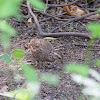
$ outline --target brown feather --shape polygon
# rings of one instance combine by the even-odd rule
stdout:
[[[31,40],[28,44],[28,46],[26,45],[28,49],[30,49],[31,52],[34,58],[38,61],[46,62],[45,61],[51,62],[55,61],[55,60],[60,58],[60,55],[56,53],[54,48],[51,43],[47,41],[42,39],[35,38]]]

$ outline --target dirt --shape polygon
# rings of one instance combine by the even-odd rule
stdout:
[[[51,63],[47,62],[44,62],[44,67],[38,66],[40,67],[36,67],[37,73],[39,74],[44,72],[48,72],[54,74],[58,74],[59,72],[63,72],[64,68],[65,65],[71,62],[76,62],[82,64],[84,64],[86,59],[88,49],[89,39],[88,39],[77,37],[69,36],[71,37],[60,37],[55,40],[49,40],[55,48],[59,49],[59,51],[63,59],[64,60],[56,60],[56,61]],[[57,86],[53,86],[43,82],[41,84],[41,88],[40,92],[37,97],[38,100],[78,100],[80,86],[73,81],[70,76],[70,72],[66,74],[60,75],[60,82]],[[38,32],[38,30],[35,24],[33,19],[32,19],[32,23],[29,23],[28,20],[29,18],[33,18],[29,15],[28,18],[24,17],[28,14],[28,11],[26,7],[21,6],[21,11],[23,15],[24,16],[22,21],[20,21],[14,18],[11,18],[9,22],[15,29],[18,33],[19,34],[15,37],[12,37],[11,40],[11,46],[9,51],[7,52],[11,53],[11,51],[15,48],[20,48],[24,50],[24,46],[26,42],[30,41],[32,38],[36,37],[40,38],[41,37],[37,36]],[[25,79],[17,63],[15,61],[14,64],[9,65],[4,62],[0,60],[0,91],[3,87],[7,86],[7,88],[2,92],[9,91],[10,91],[20,87],[22,87],[25,82]],[[57,31],[74,32],[82,32],[87,34],[86,25],[91,22],[93,21],[84,19],[79,21],[70,23],[63,28],[61,28]],[[41,27],[44,32],[48,32],[60,25],[64,23],[66,21],[59,21],[52,18],[50,20],[42,21],[44,22],[40,21],[49,17],[41,14],[42,13],[36,12],[34,13],[37,14],[37,17],[40,22]],[[100,58],[100,40],[96,38],[93,49],[91,53],[90,62],[92,63],[94,60]],[[23,60],[26,62],[31,64],[32,65],[36,63],[36,62],[30,53],[25,56]],[[21,81],[15,81],[15,79],[16,73],[15,75],[13,71],[16,70],[17,69],[20,74],[19,74],[21,77]],[[56,14],[58,9],[54,8],[49,8],[51,9],[47,9],[47,12],[53,15],[54,14]],[[2,55],[4,51],[2,48],[1,44],[0,46],[0,55]],[[82,93],[82,99],[80,100],[87,100],[86,95],[85,97]],[[7,100],[7,99],[1,96],[0,95],[0,100]],[[100,68],[99,68],[95,66],[95,70],[96,68],[100,73]],[[94,67],[92,64],[91,65],[91,67]],[[65,15],[65,16],[69,17],[66,15]]]

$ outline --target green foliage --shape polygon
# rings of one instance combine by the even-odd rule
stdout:
[[[18,13],[18,8],[21,1],[22,0],[9,0],[11,1],[7,0],[0,0],[0,18],[6,18],[12,16],[16,16]]]
[[[87,25],[87,29],[92,31],[92,37],[95,38],[100,38],[100,24],[94,23],[89,24]]]
[[[2,44],[4,48],[4,49],[8,49],[10,46],[10,38],[11,36],[15,36],[16,34],[15,30],[4,20],[2,21],[0,21],[0,28],[2,31],[0,39],[1,39]]]
[[[65,66],[65,67],[64,71],[67,72],[73,72],[79,74],[83,76],[88,76],[88,69],[87,65],[81,65],[74,62],[72,63],[71,63]]]
[[[14,49],[16,50],[13,50],[12,54],[14,58],[18,59],[19,61],[24,55],[25,57],[25,54],[23,50],[19,49]]]
[[[10,39],[12,36],[16,36],[16,31],[3,19],[9,18],[13,16],[14,17],[18,17],[20,16],[19,11],[20,11],[19,6],[22,0],[0,0],[0,34],[1,32],[0,37],[0,39],[2,43],[2,45],[5,51],[5,53],[4,55],[0,56],[1,59],[7,63],[13,62],[12,61],[11,57],[6,53],[6,51],[9,49],[10,45]],[[21,58],[26,55],[25,54],[24,51],[20,49],[15,49],[14,51],[13,49],[12,56],[16,59],[17,59],[18,62],[16,63],[19,63],[21,68],[22,68],[22,70],[27,80],[28,81],[26,85],[26,89],[20,89],[9,92],[4,93],[0,93],[0,95],[8,97],[12,99],[15,99],[13,98],[20,100],[32,100],[37,93],[39,93],[40,87],[40,82],[38,80],[37,74],[35,69],[30,67],[30,66],[24,63],[23,64]],[[37,8],[43,10],[45,8],[45,4],[40,0],[29,0],[35,8]]]
[[[0,57],[3,61],[4,61],[8,63],[12,62],[12,60],[8,54],[5,54]]]
[[[69,71],[74,73],[75,74],[71,74],[72,79],[79,84],[83,84],[84,86],[84,88],[81,88],[83,93],[86,95],[90,95],[89,96],[88,100],[99,100],[100,98],[100,74],[94,70],[89,68],[89,65],[81,65],[74,63],[70,63],[72,64],[66,65],[65,70],[65,72]],[[90,23],[92,24],[88,24],[87,27],[88,30],[91,30],[92,34],[91,41],[90,39],[90,44],[88,48],[89,52],[88,50],[86,61],[87,60],[86,62],[89,62],[86,64],[89,64],[91,53],[91,51],[93,47],[92,45],[93,45],[95,38],[100,38],[100,24]],[[99,66],[100,66],[100,60],[98,59],[95,64]],[[96,79],[90,78],[88,76],[89,73],[92,77],[93,77]],[[88,77],[84,77],[85,76],[86,76]]]
[[[45,5],[42,0],[29,0],[33,6],[33,7],[38,9],[43,10],[45,9]]]
[[[9,92],[0,93],[0,95],[14,99],[19,100],[31,100],[30,97],[31,99],[30,94],[30,90],[28,89],[19,89],[17,90],[16,90]]]
[[[89,69],[89,73],[92,77],[94,77],[95,79],[92,79],[92,78],[84,77],[80,75],[77,75],[77,74],[73,74],[71,76],[74,81],[77,82],[78,84],[83,84],[85,86],[82,91],[85,94],[93,97],[100,98],[100,74],[98,72],[92,69]],[[95,79],[97,79],[95,80]],[[97,81],[96,81],[97,80]]]
[[[88,69],[88,65],[82,65],[75,63],[70,63],[70,64],[65,66],[65,72],[72,72],[77,74],[72,74],[71,76],[74,81],[85,86],[82,90],[83,93],[92,97],[94,98],[90,99],[91,100],[100,100],[97,98],[100,98],[100,74],[97,72],[89,68]],[[32,100],[32,99],[35,95],[39,93],[40,87],[40,82],[38,81],[38,77],[35,68],[32,67],[24,63],[22,63],[21,58],[26,55],[25,54],[23,50],[19,49],[14,49],[16,50],[13,50],[12,54],[15,59],[18,59],[19,63],[21,63],[20,66],[21,67],[24,74],[27,80],[28,81],[26,85],[26,89],[20,89],[9,92],[4,93],[0,93],[0,95],[4,96],[21,100]],[[0,39],[4,48],[5,49],[7,50],[10,46],[10,39],[12,36],[16,36],[16,32],[15,31],[4,19],[14,16],[15,17],[20,16],[19,13],[19,6],[22,0],[0,0],[0,30],[1,34]],[[50,84],[54,85],[58,84],[59,80],[59,76],[57,75],[53,75],[48,73],[44,73],[42,74],[41,75],[41,80]],[[99,24],[91,23],[93,24],[88,24],[87,27],[88,30],[91,30],[92,34],[92,38],[100,38],[100,24]],[[35,9],[36,8],[42,10],[45,8],[45,4],[40,0],[29,0]],[[13,62],[10,56],[6,53],[0,57],[1,59],[7,63]],[[97,80],[96,82],[94,79],[93,79],[86,77],[89,74]],[[100,66],[100,61],[99,59],[96,63],[96,65]],[[72,28],[71,26],[70,28]]]
[[[49,84],[56,85],[58,84],[59,80],[59,76],[58,75],[54,75],[47,73],[43,73],[41,76],[41,80]]]
[[[96,62],[96,64],[99,68],[100,66],[100,59],[97,59]]]
[[[29,82],[37,82],[38,81],[37,78],[37,74],[35,68],[23,63],[19,66],[22,68],[22,69],[26,78]]]
[[[21,63],[20,67],[21,67],[26,78],[28,82],[27,85],[27,89],[29,89],[31,91],[30,96],[33,97],[38,93],[39,93],[40,88],[40,84],[38,80],[38,77],[36,71],[34,67],[33,68],[30,66],[26,64],[22,63]]]
[[[10,36],[8,37],[15,36],[16,36],[16,31],[5,21],[7,20],[4,20],[0,22],[0,29],[3,31],[1,32],[7,33],[5,34]]]
[[[8,49],[10,46],[10,39],[8,35],[5,34],[7,33],[2,33],[0,38],[1,38],[2,45],[4,49]]]

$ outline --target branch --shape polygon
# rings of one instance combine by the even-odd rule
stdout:
[[[58,27],[51,31],[51,33],[56,31],[57,29],[61,28],[66,25],[74,21],[77,21],[85,18],[95,14],[99,12],[97,11],[90,13],[82,16],[73,18],[69,20],[62,25]]]
[[[37,26],[40,33],[41,35],[43,32],[40,26],[36,16],[35,15],[32,11],[31,7],[29,3],[29,1],[27,1],[27,6],[30,13],[34,19],[35,22]]]
[[[44,33],[41,28],[36,16],[35,15],[32,11],[31,7],[28,1],[27,2],[27,6],[30,13],[34,19],[35,22],[39,31],[39,34],[38,35],[42,37],[55,37],[68,36],[74,36],[86,38],[90,39],[91,37],[91,35],[86,33],[70,32],[62,32],[58,33],[60,32],[56,33]]]
[[[53,4],[49,4],[46,6],[51,7],[61,7],[68,6],[74,4],[80,0],[77,0],[68,4],[57,5]]]

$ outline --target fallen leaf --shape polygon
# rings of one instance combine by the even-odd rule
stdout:
[[[56,40],[57,38],[50,37],[46,37],[42,39],[49,40]]]
[[[74,4],[72,5],[71,5],[63,7],[63,8],[67,13],[68,15],[73,16],[78,16],[78,17],[83,15],[84,13],[84,11],[79,8],[79,7]]]
[[[29,18],[28,21],[30,23],[32,23],[32,18]]]

